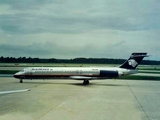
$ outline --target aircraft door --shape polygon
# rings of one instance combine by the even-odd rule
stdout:
[[[31,68],[29,68],[25,70],[26,75],[32,75],[32,73]]]

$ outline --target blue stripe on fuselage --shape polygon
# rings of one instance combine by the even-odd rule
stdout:
[[[100,70],[100,76],[103,77],[107,77],[111,78],[114,77],[118,77],[118,71],[112,71],[104,70]]]

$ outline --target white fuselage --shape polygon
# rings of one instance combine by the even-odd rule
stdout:
[[[133,70],[120,68],[116,67],[109,67],[105,68],[97,67],[33,67],[29,68],[26,68],[23,70],[19,72],[14,75],[15,78],[24,79],[58,79],[58,78],[62,79],[71,78],[69,79],[83,80],[102,79],[111,78],[115,78],[126,75],[131,74],[137,73],[137,70]]]

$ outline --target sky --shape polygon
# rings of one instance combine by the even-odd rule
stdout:
[[[94,58],[128,58],[132,52],[146,52],[151,56],[145,59],[150,60],[160,60],[160,0],[93,0],[89,1],[83,0],[0,0],[0,56],[9,57],[28,57],[51,58],[65,58],[70,59],[79,57]]]

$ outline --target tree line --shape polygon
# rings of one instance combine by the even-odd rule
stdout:
[[[35,58],[27,57],[29,58],[23,57],[16,58],[14,57],[5,57],[1,56],[0,59],[0,63],[78,63],[85,64],[83,63],[90,64],[121,64],[127,59],[120,59],[104,58],[82,58],[66,59],[58,59],[54,58],[46,59],[39,58]],[[142,64],[147,65],[160,65],[160,61],[150,60],[144,60],[140,63]]]

